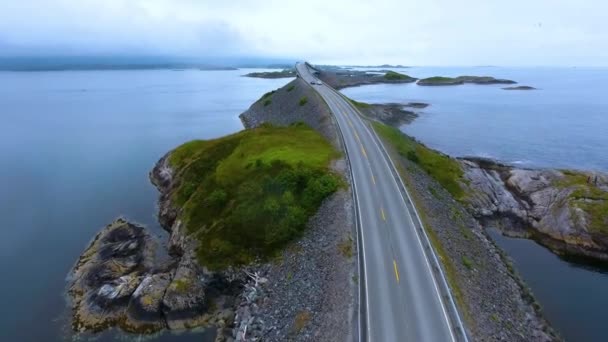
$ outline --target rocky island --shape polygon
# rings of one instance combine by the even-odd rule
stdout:
[[[515,86],[513,87],[509,87],[501,88],[504,90],[534,90],[538,89],[531,86]]]
[[[413,83],[418,79],[394,71],[386,70],[375,73],[360,71],[336,67],[320,67],[317,73],[317,77],[335,89],[339,89],[356,86],[384,83],[394,84],[405,83]]]
[[[436,76],[432,77],[421,79],[417,82],[418,85],[423,86],[440,86],[457,85],[461,85],[466,83],[483,85],[488,84],[515,84],[516,82],[511,80],[503,79],[497,79],[493,77],[487,76],[469,76],[447,77]]]
[[[291,78],[296,77],[296,74],[295,69],[291,68],[293,69],[284,69],[280,71],[262,72],[254,72],[243,75],[244,77],[263,78],[270,79],[287,78]]]

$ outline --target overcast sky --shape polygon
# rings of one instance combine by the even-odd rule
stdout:
[[[608,65],[608,0],[409,0],[314,0],[300,1],[278,0],[227,0],[217,1],[195,0],[0,0],[0,56],[31,55],[115,55],[232,56],[261,56],[304,59],[317,63],[434,65]]]

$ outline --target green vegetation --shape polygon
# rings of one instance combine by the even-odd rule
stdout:
[[[180,293],[185,293],[189,291],[191,287],[191,280],[184,278],[180,279],[177,279],[173,281],[173,285],[176,291]]]
[[[244,76],[248,77],[263,78],[273,79],[280,78],[284,78],[295,77],[296,73],[294,69],[285,69],[281,71],[263,72],[255,72],[244,75]]]
[[[294,329],[296,332],[300,332],[308,323],[311,319],[311,315],[310,312],[306,311],[302,311],[297,313],[294,321]]]
[[[171,155],[169,161],[175,172],[177,185],[172,194],[173,202],[182,209],[180,218],[190,234],[198,240],[197,256],[202,265],[217,269],[236,264],[246,264],[257,257],[268,258],[302,232],[310,216],[314,214],[323,200],[342,186],[342,180],[328,169],[328,163],[339,155],[323,137],[304,124],[296,124],[288,127],[263,126],[259,128],[244,131],[214,140],[189,142],[177,148]]]
[[[411,80],[411,81],[415,80],[415,79],[407,75],[392,71],[387,71],[384,76],[385,79],[388,80]]]
[[[458,78],[454,78],[446,77],[434,76],[436,77],[432,77],[419,80],[418,83],[420,85],[459,85],[464,83],[464,81]]]
[[[349,259],[352,258],[353,254],[353,241],[351,237],[350,237],[342,241],[338,246],[338,248],[340,252],[344,257]]]
[[[462,255],[461,260],[463,264],[467,269],[471,270],[473,267],[472,261],[467,257]]]
[[[277,90],[272,90],[274,91],[270,91],[264,94],[263,95],[261,98],[262,99],[266,99],[272,96],[276,91]]]
[[[371,104],[366,103],[362,102],[359,102],[355,100],[351,99],[349,99],[351,103],[357,107],[357,108],[362,109],[366,109],[371,107]]]
[[[265,107],[271,104],[272,101],[271,100],[272,95],[277,91],[275,90],[274,90],[264,94],[260,99],[259,101],[263,101],[263,106]]]
[[[299,102],[299,106],[304,106],[308,101],[307,97],[306,96],[302,96],[304,97],[300,98]]]
[[[592,184],[594,179],[592,175],[590,184],[587,181],[589,174],[587,174],[567,170],[563,171],[565,177],[558,182],[557,186],[564,188],[574,188],[574,191],[569,195],[570,204],[575,207],[583,210],[589,217],[589,227],[591,231],[603,233],[608,233],[608,192],[604,191]]]
[[[291,85],[287,88],[287,92],[290,92],[295,89],[295,85],[291,84],[293,85]]]
[[[422,79],[429,82],[450,82],[457,81],[457,79],[456,78],[437,76],[433,77]]]
[[[463,180],[463,172],[458,163],[450,157],[428,148],[409,137],[396,128],[377,122],[373,122],[374,130],[384,139],[393,145],[396,150],[400,155],[417,164],[447,190],[455,199],[462,200],[465,194],[460,184]]]

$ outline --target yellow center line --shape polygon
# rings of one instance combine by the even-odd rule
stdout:
[[[361,144],[361,149],[363,154],[366,159],[367,157],[367,155],[365,150],[363,146]]]
[[[348,118],[347,119],[348,123],[351,128],[353,127],[352,121]]]
[[[354,134],[358,142],[359,141],[360,143],[360,139],[356,131],[354,131]]]
[[[376,183],[374,175],[372,173],[371,178],[374,185],[376,184]]]
[[[393,260],[394,270],[396,279],[399,284],[399,273],[397,268],[397,264],[395,260]]]
[[[381,215],[383,220],[386,221],[385,213],[384,212],[383,208],[381,208],[380,211],[381,211]]]

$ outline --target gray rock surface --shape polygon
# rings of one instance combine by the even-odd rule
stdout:
[[[573,198],[573,192],[581,187],[577,184],[567,184],[564,172],[556,170],[540,169],[519,169],[482,159],[470,159],[461,161],[469,189],[467,201],[474,216],[483,221],[497,223],[498,227],[507,235],[533,238],[560,254],[564,253],[590,257],[602,260],[608,260],[608,242],[604,234],[591,228],[589,214],[577,206],[577,202],[585,199]],[[607,191],[608,185],[608,174],[589,172],[581,174],[581,178],[598,179],[597,184],[589,185],[600,191]],[[596,197],[593,201],[604,201]]]
[[[256,102],[246,111],[241,114],[240,118],[246,128],[252,128],[257,127],[265,123],[269,123],[278,126],[285,126],[302,121],[317,131],[330,141],[335,146],[339,146],[339,137],[333,123],[333,119],[329,110],[323,99],[302,79],[298,78],[286,85],[267,95]],[[300,100],[304,98],[308,99],[304,105],[300,105]]]
[[[375,84],[393,84],[412,83],[418,79],[402,74],[404,78],[397,79],[385,78],[384,74],[380,74],[341,68],[331,68],[321,67],[317,75],[317,77],[335,89],[342,89],[348,87]],[[383,72],[381,73],[391,72],[388,70],[381,70],[375,72]]]
[[[405,109],[406,107],[413,108],[425,108],[424,104],[416,103],[403,104],[397,103],[388,103],[386,104],[369,104],[362,106],[361,105],[357,106],[359,110],[369,117],[382,122],[388,125],[397,126],[410,123],[419,116],[418,113]]]

